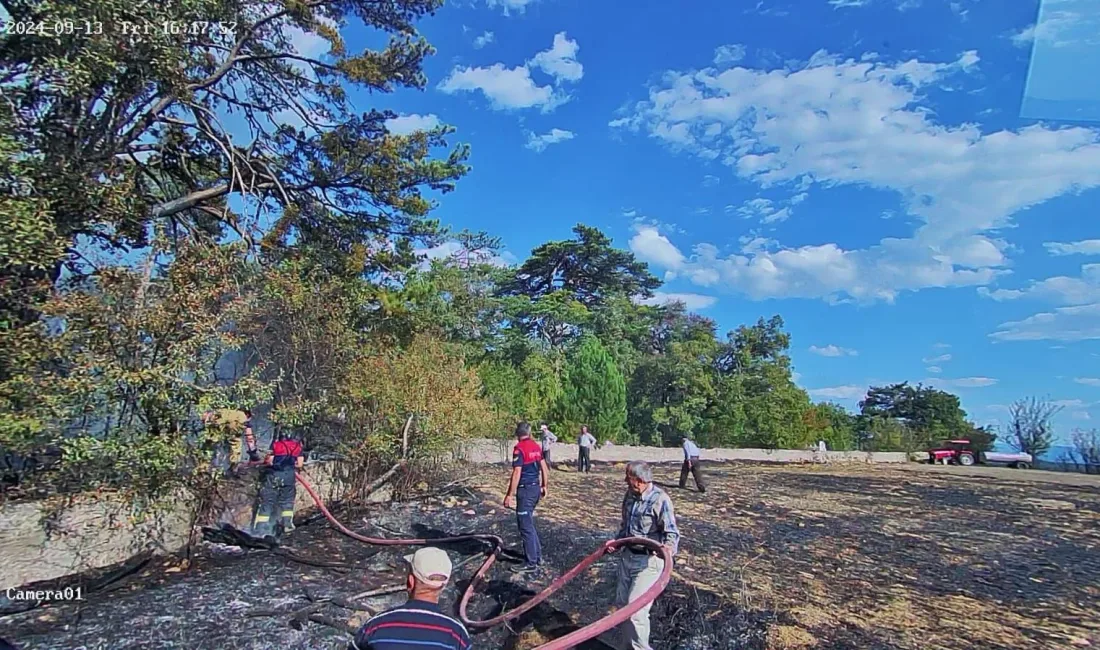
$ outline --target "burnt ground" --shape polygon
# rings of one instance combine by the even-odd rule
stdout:
[[[942,470],[866,466],[779,466],[734,464],[708,467],[708,494],[669,486],[684,537],[672,583],[653,608],[654,647],[660,650],[745,650],[797,648],[888,649],[1049,649],[1100,646],[1100,484],[1035,481],[1041,471],[971,475]],[[0,619],[0,635],[29,649],[178,649],[345,648],[348,636],[340,627],[357,625],[367,615],[325,601],[403,582],[402,549],[379,550],[345,538],[319,520],[291,533],[286,544],[303,557],[347,562],[351,568],[307,566],[264,551],[238,551],[207,544],[188,566],[152,566],[79,603],[59,604]],[[516,544],[514,516],[499,505],[507,470],[485,467],[454,494],[339,514],[350,526],[372,535],[494,532]],[[539,506],[539,527],[548,561],[561,573],[615,531],[623,488],[621,467],[597,466],[589,476],[563,471],[553,473],[550,497]],[[517,623],[475,635],[477,647],[522,650],[586,624],[607,612],[614,592],[614,558],[607,559]],[[472,613],[485,618],[515,604],[545,583],[522,585],[500,563]],[[477,558],[460,567],[444,604],[450,608],[481,561]],[[403,601],[400,593],[356,601],[375,611]],[[456,563],[480,553],[481,547],[449,548]],[[658,481],[674,485],[679,468],[657,467]],[[313,618],[290,619],[314,602]],[[600,650],[604,645],[593,641],[582,647]]]

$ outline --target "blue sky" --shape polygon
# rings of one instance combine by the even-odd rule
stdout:
[[[404,116],[391,125],[396,131],[447,122],[473,147],[472,172],[441,203],[436,216],[455,228],[483,229],[502,237],[509,253],[520,260],[539,242],[567,237],[577,221],[600,227],[667,280],[661,297],[674,293],[727,329],[778,312],[787,321],[799,383],[815,397],[854,406],[870,383],[921,380],[958,393],[978,423],[997,423],[1012,400],[1035,394],[1062,402],[1061,431],[1090,426],[1100,415],[1100,140],[1097,81],[1071,62],[1097,59],[1099,33],[1100,15],[1083,0],[1038,3],[929,0],[774,0],[700,3],[688,12],[682,3],[560,0],[466,0],[452,3],[419,26],[439,52],[427,63],[428,89],[355,98],[359,108],[387,107]],[[371,43],[371,36],[350,26],[344,33],[350,45]]]

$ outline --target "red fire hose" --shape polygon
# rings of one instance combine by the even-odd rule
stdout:
[[[468,603],[505,545],[499,536],[488,534],[472,534],[432,539],[397,539],[375,538],[358,534],[346,527],[332,515],[311,485],[299,472],[296,477],[328,521],[344,535],[368,544],[394,546],[443,544],[477,540],[490,542],[492,550],[472,579],[461,599],[459,607],[459,617],[466,626],[474,628],[489,628],[518,617],[544,601],[604,556],[628,545],[645,547],[659,553],[664,561],[664,567],[658,580],[637,599],[613,613],[567,635],[537,647],[536,650],[567,650],[614,628],[657,598],[671,580],[672,558],[670,550],[651,539],[636,537],[608,541],[534,597],[513,609],[487,620],[471,620],[467,614]]]

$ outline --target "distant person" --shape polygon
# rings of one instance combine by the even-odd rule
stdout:
[[[358,650],[468,650],[472,645],[468,632],[460,622],[442,612],[439,603],[441,592],[451,578],[452,564],[446,552],[436,547],[425,547],[406,557],[409,566],[406,584],[409,598],[405,604],[376,615],[365,623],[355,636],[353,646]]]
[[[654,484],[651,467],[641,461],[631,461],[626,468],[627,490],[623,500],[621,525],[617,538],[644,537],[654,540],[668,548],[672,555],[676,555],[680,538],[672,503],[668,495]],[[664,560],[660,555],[644,547],[635,548],[627,546],[620,553],[615,605],[620,608],[636,600],[658,580],[664,568]],[[649,643],[650,629],[649,613],[651,603],[619,625],[618,632],[623,647],[632,650],[652,650]]]
[[[304,461],[302,444],[293,437],[279,433],[264,461],[266,467],[260,494],[260,502],[252,528],[252,534],[261,537],[277,533],[276,523],[281,523],[282,532],[291,532],[294,528],[293,519],[296,494],[296,471],[304,466]]]
[[[690,470],[697,488],[700,493],[706,493],[705,485],[702,477],[700,463],[700,448],[691,440],[690,435],[684,435],[682,439],[683,441],[684,460],[682,465],[679,483],[679,488],[686,489],[687,477]]]
[[[531,438],[531,426],[525,421],[521,421],[516,428],[517,442],[513,451],[512,471],[507,491],[504,500],[504,507],[510,508],[515,498],[517,525],[524,546],[525,564],[514,569],[517,573],[537,573],[541,564],[541,546],[534,520],[534,511],[541,498],[547,496],[547,483],[549,470],[540,445]]]
[[[580,436],[578,440],[578,471],[582,471],[586,473],[590,473],[591,463],[590,457],[592,448],[597,444],[596,438],[589,433],[587,426],[582,426]]]
[[[548,426],[545,423],[541,425],[541,447],[543,456],[548,466],[553,468],[553,462],[551,458],[551,448],[552,444],[557,442],[558,438],[551,432]]]

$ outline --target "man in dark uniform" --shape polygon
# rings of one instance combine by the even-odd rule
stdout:
[[[512,471],[508,489],[504,501],[504,507],[509,508],[515,498],[517,523],[524,548],[526,563],[512,570],[518,573],[537,573],[541,560],[541,547],[534,521],[534,510],[541,498],[547,496],[547,480],[549,472],[540,444],[531,438],[531,428],[529,422],[523,421],[518,424],[516,430],[517,443],[513,451]]]
[[[281,532],[290,532],[293,528],[294,505],[296,494],[295,474],[304,464],[301,442],[282,433],[279,433],[264,461],[267,466],[265,472],[259,498],[260,502],[252,528],[252,534],[260,537],[276,534],[276,522],[282,523]]]

